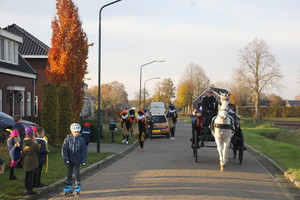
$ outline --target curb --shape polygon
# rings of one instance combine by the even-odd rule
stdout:
[[[293,176],[286,171],[278,164],[273,160],[267,156],[265,155],[260,151],[245,143],[245,146],[250,149],[252,149],[250,150],[256,153],[260,156],[267,160],[269,162],[275,167],[291,182],[297,187],[300,188],[300,181],[298,180]]]
[[[91,171],[104,164],[118,156],[120,156],[132,151],[137,148],[138,144],[138,143],[136,140],[134,143],[127,148],[126,148],[122,151],[113,155],[107,157],[79,171],[81,176],[85,174],[90,171]],[[37,191],[39,193],[36,195],[31,195],[33,196],[27,195],[19,199],[20,200],[36,199],[40,196],[59,187],[60,186],[64,185],[66,177],[62,178],[62,179],[55,182],[51,184],[45,188]]]

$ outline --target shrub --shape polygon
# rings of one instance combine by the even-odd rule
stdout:
[[[43,100],[42,104],[43,108],[42,113],[41,119],[42,117],[42,125],[44,128],[46,133],[49,138],[49,143],[54,144],[59,141],[55,141],[59,138],[58,131],[58,97],[57,88],[54,84],[48,83],[44,85],[43,86],[43,91],[42,96],[43,94]]]
[[[59,142],[62,142],[66,136],[66,135],[70,133],[70,125],[72,122],[73,112],[72,108],[73,104],[73,92],[72,88],[68,85],[64,84],[65,85],[61,85],[58,89],[58,118]]]

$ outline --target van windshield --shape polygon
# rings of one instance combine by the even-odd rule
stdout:
[[[166,117],[163,115],[159,115],[155,116],[152,116],[153,122],[156,123],[165,123],[166,121]]]

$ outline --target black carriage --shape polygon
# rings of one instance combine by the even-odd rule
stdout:
[[[212,135],[210,127],[202,127],[202,134],[199,134],[199,130],[197,133],[196,120],[197,117],[194,114],[189,117],[191,118],[192,130],[192,134],[191,143],[192,141],[191,147],[193,151],[193,158],[194,156],[196,163],[198,160],[198,150],[202,147],[216,147],[207,145],[208,142],[214,142],[215,140],[213,135]],[[244,143],[244,136],[240,127],[239,122],[236,126],[235,124],[234,134],[231,139],[231,141],[230,148],[232,148],[234,160],[238,154],[239,165],[240,163],[241,165],[243,158],[243,151],[246,149]]]

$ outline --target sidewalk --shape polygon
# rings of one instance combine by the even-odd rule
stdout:
[[[136,141],[135,143],[126,145],[127,144],[108,144],[100,143],[100,153],[103,152],[108,152],[115,153],[115,154],[108,157],[81,170],[80,169],[80,174],[83,175],[93,170],[102,165],[115,158],[116,157],[125,155],[130,152],[137,148],[138,144]],[[25,196],[20,200],[25,199],[40,199],[38,198],[48,192],[52,191],[57,188],[62,186],[65,182],[65,178],[62,179],[57,181],[58,182],[53,183],[45,188],[40,190],[38,190],[38,194],[36,195],[31,196],[29,195]],[[97,150],[97,143],[90,143],[89,146],[89,151],[93,151],[96,152]]]
[[[119,144],[108,144],[100,143],[100,152],[106,152],[119,153],[123,151],[133,145]],[[92,142],[94,143],[89,143],[89,151],[97,152],[97,143],[96,143]]]

